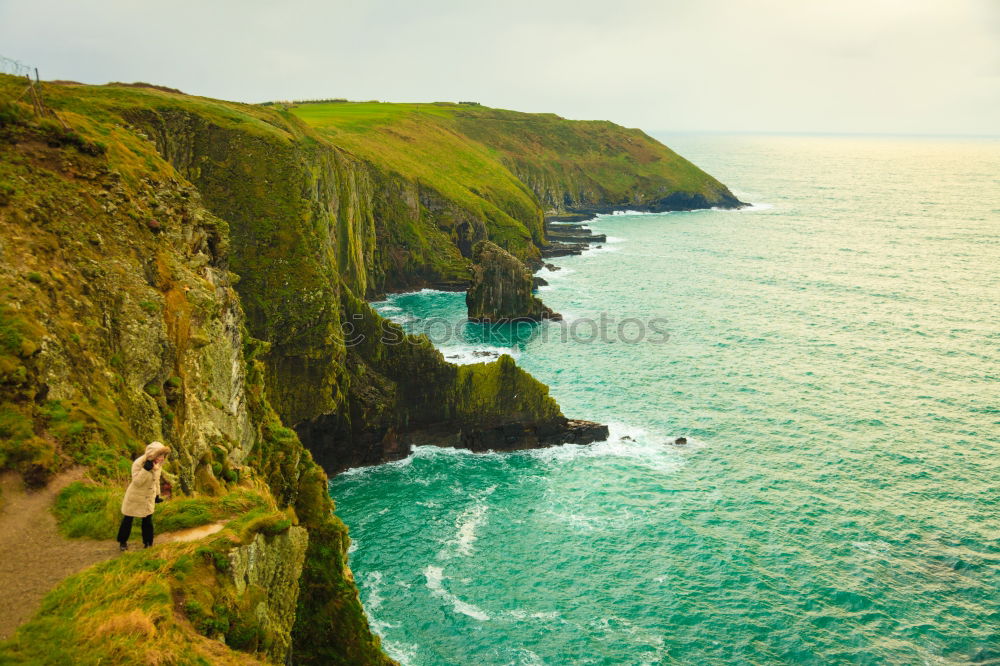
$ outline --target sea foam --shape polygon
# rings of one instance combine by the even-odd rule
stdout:
[[[429,564],[423,571],[426,581],[426,585],[433,595],[451,603],[454,611],[481,621],[490,621],[490,616],[477,606],[463,601],[447,590],[443,584],[443,569]]]

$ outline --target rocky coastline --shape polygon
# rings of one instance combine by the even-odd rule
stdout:
[[[364,613],[347,560],[350,538],[328,495],[327,479],[349,468],[400,459],[416,445],[460,446],[474,451],[510,450],[606,440],[607,426],[566,417],[545,386],[505,355],[479,364],[451,365],[428,339],[409,335],[367,305],[378,294],[424,288],[467,290],[481,266],[482,313],[494,318],[556,316],[531,293],[546,250],[575,253],[604,240],[582,226],[546,227],[543,214],[557,198],[564,214],[585,203],[617,209],[625,191],[661,207],[727,201],[728,189],[662,145],[632,130],[544,115],[436,105],[415,124],[402,152],[447,150],[488,160],[472,171],[439,169],[429,176],[383,148],[398,136],[375,129],[346,148],[339,129],[310,124],[290,107],[237,104],[148,87],[43,84],[46,103],[63,123],[41,118],[20,100],[24,81],[0,74],[0,288],[0,411],[5,435],[0,441],[0,469],[37,488],[74,465],[86,469],[87,481],[59,496],[77,528],[97,536],[112,530],[123,466],[155,439],[175,451],[163,472],[175,489],[168,507],[198,505],[202,516],[226,522],[217,536],[192,547],[166,544],[83,573],[94,598],[74,597],[60,617],[37,616],[0,647],[0,662],[39,663],[43,648],[56,645],[87,663],[149,662],[142,641],[92,640],[97,628],[129,627],[111,610],[137,594],[152,600],[141,616],[129,620],[156,627],[169,662],[212,655],[227,662],[390,664]],[[528,148],[550,144],[553,127],[569,142],[565,169],[555,169]],[[489,248],[493,269],[476,260],[476,247]],[[652,159],[633,163],[620,156],[639,149]],[[662,196],[681,173],[686,190]],[[603,179],[619,189],[593,185]]]

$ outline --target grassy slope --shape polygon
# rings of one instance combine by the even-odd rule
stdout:
[[[638,129],[627,129],[607,121],[568,121],[552,114],[529,114],[496,109],[472,108],[456,114],[456,124],[463,133],[495,149],[501,156],[503,162],[525,179],[540,176],[567,192],[590,190],[609,202],[624,201],[637,190],[663,196],[675,191],[703,194],[711,199],[727,191],[723,185],[690,162]]]
[[[641,204],[678,192],[703,195],[710,203],[723,203],[730,194],[725,186],[682,157],[639,130],[624,128],[607,121],[569,121],[553,114],[532,114],[461,104],[399,104],[366,102],[358,103],[311,103],[292,106],[291,111],[340,145],[457,198],[474,202],[473,196],[504,209],[504,199],[496,199],[496,193],[510,187],[512,177],[522,189],[527,185],[549,210],[619,203]]]
[[[292,521],[259,496],[253,501],[259,507],[228,523],[225,529],[210,539],[186,543],[172,543],[110,559],[65,580],[45,598],[38,615],[20,628],[11,640],[0,644],[0,663],[52,664],[145,663],[168,664],[233,664],[266,663],[248,654],[264,650],[269,637],[256,620],[254,600],[239,596],[227,578],[229,549],[249,543],[256,534],[278,535],[287,531]],[[217,639],[224,635],[229,648]]]
[[[460,107],[456,105],[359,103],[331,103],[293,106],[291,111],[337,145],[437,192],[489,222],[491,238],[503,246],[518,249],[532,241],[541,242],[542,234],[540,214],[533,193],[497,159],[489,148],[455,130],[453,119]]]

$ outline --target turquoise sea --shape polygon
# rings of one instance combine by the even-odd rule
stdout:
[[[388,652],[405,664],[1000,664],[1000,140],[682,135],[660,137],[755,205],[750,210],[603,216],[590,223],[609,242],[580,256],[558,259],[540,296],[567,321],[545,324],[517,341],[464,322],[464,295],[429,291],[393,296],[375,307],[415,332],[427,332],[456,362],[476,361],[475,351],[507,352],[549,387],[567,415],[610,423],[612,436],[604,443],[496,455],[422,446],[404,461],[341,474],[329,488],[354,540],[350,559],[366,609]]]

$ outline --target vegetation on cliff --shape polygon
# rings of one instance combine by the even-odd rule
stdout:
[[[537,242],[543,235],[536,213],[524,216],[514,189],[508,185],[513,178],[521,192],[526,186],[534,196],[532,209],[542,208],[547,215],[570,211],[605,212],[626,207],[641,210],[680,210],[713,206],[734,207],[741,204],[723,184],[640,130],[624,128],[608,121],[569,121],[553,114],[529,114],[466,103],[400,104],[366,102],[352,103],[297,103],[289,109],[336,143],[411,178],[473,205],[499,208],[521,223]],[[506,239],[490,236],[491,240],[523,259],[530,259]]]
[[[490,241],[482,241],[473,248],[472,280],[466,298],[469,320],[485,322],[509,322],[515,320],[537,320],[559,318],[532,293],[533,285],[532,276],[521,261]]]
[[[282,663],[293,648],[300,663],[389,663],[368,627],[346,563],[347,529],[333,514],[324,472],[270,407],[264,385],[265,368],[258,355],[268,347],[248,334],[229,264],[229,225],[203,208],[198,191],[183,179],[142,135],[94,115],[61,112],[69,130],[53,120],[35,118],[26,106],[8,101],[21,82],[0,76],[0,430],[0,471],[17,470],[28,485],[42,485],[56,471],[75,464],[88,467],[88,483],[71,485],[54,507],[67,535],[101,538],[113,529],[130,462],[151,438],[169,442],[175,452],[164,472],[176,495],[158,514],[161,528],[231,520],[223,536],[200,546],[164,545],[143,553],[130,554],[66,580],[49,595],[40,614],[0,648],[3,661],[33,663],[100,662],[245,663],[249,656]],[[242,547],[257,551],[249,586],[219,578]],[[276,540],[293,539],[296,557],[281,571],[260,568],[268,561],[287,558]],[[298,621],[310,628],[307,641],[295,638]],[[271,579],[253,578],[269,570]]]

